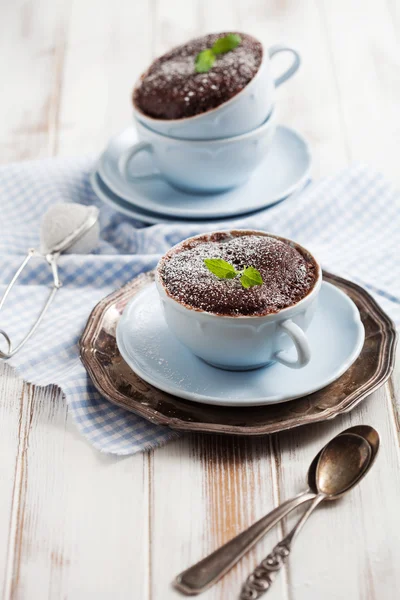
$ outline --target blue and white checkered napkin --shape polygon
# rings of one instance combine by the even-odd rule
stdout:
[[[26,345],[10,362],[26,380],[41,385],[58,384],[66,395],[69,408],[80,430],[94,446],[101,451],[123,455],[133,453],[160,445],[177,435],[167,428],[152,424],[111,404],[100,396],[89,379],[78,357],[78,341],[90,312],[99,300],[140,273],[154,267],[160,255],[175,243],[202,230],[214,230],[216,225],[160,225],[148,227],[101,206],[101,244],[95,255],[62,255],[60,273],[63,286],[38,331]],[[400,228],[400,197],[380,175],[363,166],[356,166],[312,185],[301,194],[252,217],[239,220],[234,225],[271,231],[294,239],[305,245],[319,257],[324,267],[336,273],[352,279],[365,286],[395,320],[400,321],[400,263],[398,255],[398,244]],[[29,247],[38,247],[41,217],[51,204],[62,201],[100,205],[90,186],[88,175],[93,165],[91,160],[49,160],[8,165],[0,168],[0,294],[3,291]],[[46,285],[50,280],[49,271],[43,260],[34,263],[25,271],[18,287],[14,289],[0,317],[0,326],[10,334],[12,340],[20,339],[35,316],[48,291]]]

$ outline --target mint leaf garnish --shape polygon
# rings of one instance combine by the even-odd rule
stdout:
[[[197,73],[205,73],[209,71],[212,67],[216,59],[216,56],[211,49],[206,49],[199,53],[196,58],[195,63],[195,68]]]
[[[242,285],[245,289],[258,285],[262,285],[263,281],[262,277],[259,271],[252,267],[246,267],[243,271],[240,280]]]
[[[239,276],[242,286],[247,289],[257,285],[262,285],[263,281],[262,277],[259,271],[252,267],[247,267],[241,271],[237,271],[233,265],[222,259],[217,258],[211,259],[206,258],[204,261],[205,265],[208,269],[210,271],[220,279],[233,279]]]
[[[237,34],[230,33],[226,36],[219,39],[214,43],[211,50],[215,55],[226,53],[236,48],[241,42],[241,37]]]
[[[217,40],[216,40],[212,47],[199,52],[195,59],[195,69],[197,73],[206,73],[211,69],[215,62],[217,55],[226,53],[236,48],[241,42],[241,37],[237,34],[231,33]]]
[[[238,273],[234,267],[234,266],[222,259],[215,258],[217,259],[203,259],[206,266],[213,274],[222,279],[231,279],[235,278]]]

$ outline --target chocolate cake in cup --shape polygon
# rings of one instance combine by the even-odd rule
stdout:
[[[291,240],[260,231],[246,230],[234,230],[209,233],[193,237],[175,246],[161,259],[157,268],[156,283],[161,300],[167,324],[178,339],[196,355],[212,365],[225,369],[244,370],[269,365],[277,361],[293,368],[301,368],[310,361],[310,353],[306,333],[315,311],[322,279],[321,267],[309,251]],[[220,278],[206,267],[207,259],[218,259],[230,264],[238,274],[249,267],[259,272],[261,284],[245,287],[239,277]],[[286,351],[294,347],[295,351],[288,355]]]
[[[291,48],[279,46],[266,51],[260,41],[250,35],[238,32],[233,33],[224,32],[202,36],[175,48],[155,60],[141,77],[135,87],[133,94],[134,118],[147,127],[161,134],[182,139],[219,139],[244,134],[260,126],[268,117],[274,105],[274,87],[289,78],[297,69],[300,63],[299,55]],[[235,48],[217,55],[214,62],[207,72],[196,72],[196,59],[201,52],[212,48],[217,41],[233,35],[240,41]],[[294,55],[294,61],[287,71],[274,82],[269,70],[269,58],[281,51],[289,51]]]

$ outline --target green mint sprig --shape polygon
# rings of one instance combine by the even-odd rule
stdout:
[[[231,33],[215,41],[211,49],[215,55],[222,54],[226,53],[236,48],[242,41],[240,35]]]
[[[195,68],[197,73],[205,73],[209,71],[212,67],[216,59],[216,56],[211,49],[207,49],[197,54],[195,61]]]
[[[236,48],[241,42],[241,37],[237,34],[230,33],[230,34],[216,40],[211,48],[203,50],[196,56],[195,63],[195,69],[197,73],[206,73],[211,69],[215,62],[217,55],[226,53]]]
[[[246,267],[241,271],[237,271],[233,265],[222,259],[214,258],[211,259],[207,258],[204,261],[206,267],[215,275],[221,279],[233,279],[240,276],[240,281],[243,287],[247,289],[257,285],[262,285],[263,281],[262,277],[259,271],[252,267]]]

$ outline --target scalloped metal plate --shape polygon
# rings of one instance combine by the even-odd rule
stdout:
[[[154,280],[154,270],[139,276],[101,301],[92,311],[80,341],[81,360],[98,391],[111,402],[125,409],[136,413],[154,423],[165,425],[178,430],[235,434],[258,435],[273,433],[303,425],[327,420],[350,410],[390,378],[394,366],[396,334],[395,325],[368,293],[356,284],[324,271],[324,279],[343,290],[357,304],[365,330],[365,342],[360,356],[344,375],[324,389],[305,397],[285,403],[266,406],[239,408],[213,406],[187,401],[161,391],[145,382],[131,370],[120,355],[115,338],[116,325],[126,305],[134,295]]]

